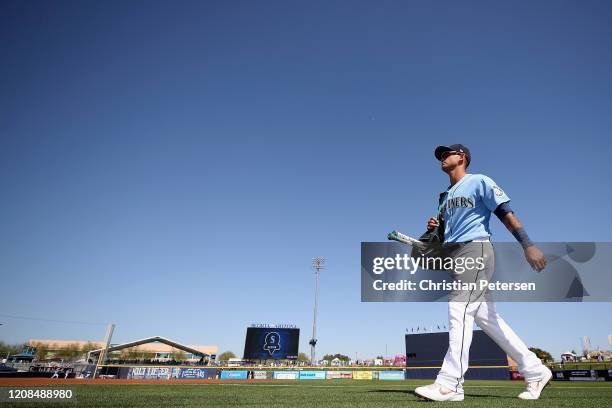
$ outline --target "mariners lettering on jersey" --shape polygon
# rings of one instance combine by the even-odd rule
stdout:
[[[439,218],[443,221],[444,237],[444,242],[465,242],[480,238],[489,237],[491,233],[489,226],[490,215],[500,204],[511,200],[500,187],[489,177],[479,174],[467,174],[440,196],[440,205]]]
[[[474,208],[475,206],[474,202],[474,198],[470,197],[454,197],[451,199],[447,200],[446,204],[447,208],[454,208],[458,207],[465,208]]]

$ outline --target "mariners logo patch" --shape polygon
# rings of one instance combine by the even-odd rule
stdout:
[[[497,186],[493,186],[493,190],[494,190],[496,196],[502,196],[504,193],[502,189]]]

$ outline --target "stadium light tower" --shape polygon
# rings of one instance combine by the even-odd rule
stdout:
[[[319,281],[319,277],[320,271],[324,269],[325,263],[325,258],[321,257],[317,257],[312,259],[312,265],[315,270],[315,294],[314,309],[313,328],[313,332],[312,337],[309,343],[311,347],[311,365],[316,364],[316,358],[315,349],[317,341],[316,336],[316,327],[317,317],[318,301]]]

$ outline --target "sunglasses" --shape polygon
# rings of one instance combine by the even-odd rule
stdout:
[[[457,154],[462,154],[462,152],[454,151],[446,151],[442,153],[440,157],[441,157],[441,161],[445,160],[447,158],[452,155]]]

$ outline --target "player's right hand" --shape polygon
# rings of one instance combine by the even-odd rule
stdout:
[[[535,271],[540,272],[546,267],[547,261],[545,256],[540,249],[535,246],[536,245],[531,245],[524,250],[526,260],[531,266]]]
[[[432,217],[428,220],[427,227],[427,231],[433,231],[434,229],[435,228],[439,226],[439,223],[437,219],[433,217]]]

